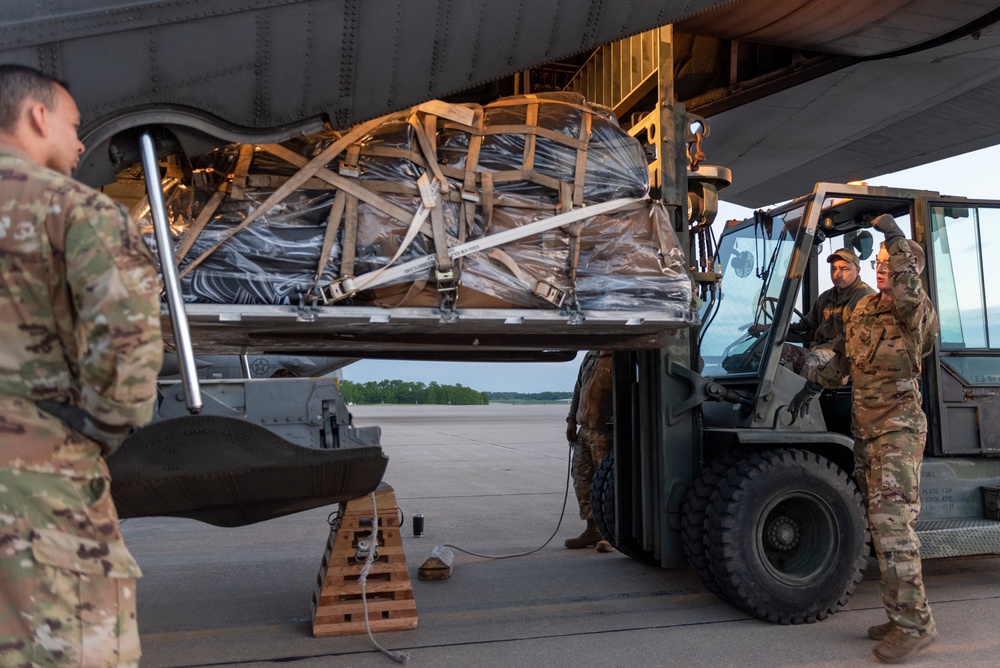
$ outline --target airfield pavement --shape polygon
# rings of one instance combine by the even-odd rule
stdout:
[[[524,557],[492,560],[457,553],[452,577],[443,581],[419,581],[416,571],[435,545],[448,543],[486,554],[508,554],[536,549],[555,531],[566,489],[565,405],[523,406],[354,406],[356,425],[381,425],[383,447],[391,460],[384,480],[393,487],[406,521],[402,535],[418,613],[418,629],[375,634],[380,645],[409,654],[408,666],[442,668],[529,666],[586,667],[652,666],[761,668],[880,665],[871,657],[867,626],[884,621],[875,573],[871,569],[846,608],[823,622],[797,626],[774,626],[751,617],[710,594],[689,568],[665,569],[644,565],[617,553],[564,549],[562,541],[583,529],[571,491],[562,526],[548,547]],[[365,634],[315,639],[311,634],[310,601],[329,531],[330,507],[236,529],[220,529],[189,520],[141,518],[124,522],[125,539],[145,572],[139,586],[139,621],[146,668],[219,666],[388,667],[396,664],[373,648]],[[925,580],[940,634],[937,642],[907,665],[979,667],[1000,665],[1000,557],[925,561]],[[415,512],[425,515],[425,535],[412,537],[410,518]]]

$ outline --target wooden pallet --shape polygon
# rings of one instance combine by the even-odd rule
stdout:
[[[331,533],[323,558],[312,600],[313,635],[317,637],[365,633],[364,605],[358,580],[365,562],[364,557],[358,558],[358,546],[371,539],[372,505],[370,495],[341,503],[338,526]],[[400,522],[394,492],[391,486],[383,482],[375,492],[379,526],[377,558],[373,562],[366,581],[368,617],[372,632],[414,629],[417,625],[417,612],[400,533]]]

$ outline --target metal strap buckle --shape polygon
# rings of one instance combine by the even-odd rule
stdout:
[[[354,288],[352,277],[342,277],[319,289],[320,298],[324,304],[331,304],[351,297],[357,292]]]
[[[435,272],[435,277],[437,284],[437,291],[442,293],[447,292],[454,292],[457,290],[457,286],[453,270],[443,271],[436,269]]]
[[[339,174],[345,177],[356,178],[360,177],[359,156],[360,152],[360,148],[356,143],[347,149],[345,157],[339,164]]]
[[[539,280],[536,285],[533,294],[558,308],[561,308],[567,295],[566,292],[549,283]]]
[[[339,165],[339,175],[351,178],[356,178],[360,177],[360,169],[358,165],[350,165],[345,161],[341,161]]]

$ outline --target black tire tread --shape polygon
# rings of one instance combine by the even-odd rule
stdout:
[[[833,462],[814,453],[793,449],[781,449],[764,451],[752,454],[737,463],[715,487],[705,519],[706,555],[717,585],[724,591],[730,601],[759,618],[782,624],[812,623],[826,618],[847,604],[863,577],[867,551],[864,547],[870,537],[861,502],[861,497],[853,480]],[[862,545],[853,556],[853,563],[841,593],[831,602],[815,602],[806,610],[775,610],[756,598],[752,588],[746,586],[740,558],[740,546],[734,545],[733,533],[736,523],[736,513],[749,489],[757,479],[778,468],[791,465],[810,468],[818,475],[843,487],[857,504],[864,535]]]
[[[710,567],[706,546],[705,534],[706,530],[705,519],[712,495],[719,482],[724,479],[735,464],[743,457],[744,453],[734,451],[722,455],[706,465],[692,483],[684,504],[681,517],[683,550],[689,564],[710,591],[724,600],[729,601],[728,595],[718,583]]]
[[[633,540],[622,540],[615,534],[616,516],[615,489],[615,462],[614,453],[612,449],[595,471],[590,491],[592,512],[595,523],[603,536],[618,551],[642,563],[653,565],[658,565],[659,561],[651,551],[644,549]]]

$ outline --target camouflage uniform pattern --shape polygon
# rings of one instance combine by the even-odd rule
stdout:
[[[798,323],[791,324],[786,340],[814,346],[830,342],[843,335],[847,318],[850,312],[863,297],[874,294],[875,290],[863,282],[859,276],[851,285],[843,289],[834,286],[820,294],[807,315]]]
[[[839,354],[811,379],[826,387],[838,387],[848,373],[852,380],[852,431],[855,438],[855,475],[868,509],[868,517],[882,577],[881,590],[888,618],[910,635],[923,635],[935,629],[923,585],[916,524],[920,508],[919,489],[922,456],[926,440],[927,421],[922,409],[919,382],[922,358],[932,351],[939,327],[936,313],[920,282],[915,259],[904,239],[889,244],[889,273],[893,284],[891,301],[882,300],[878,294],[864,297],[849,315],[845,338],[833,344]]]
[[[580,517],[585,520],[593,519],[590,497],[591,483],[597,468],[608,453],[610,447],[607,437],[607,420],[612,416],[613,408],[612,398],[613,360],[611,352],[590,351],[584,358],[574,391],[570,415],[579,426],[572,461],[572,471],[574,488],[578,501]]]
[[[0,606],[0,666],[127,666],[140,658],[135,615],[135,579],[141,573],[122,541],[100,446],[36,407],[35,400],[47,399],[78,406],[109,425],[145,424],[151,417],[155,399],[155,380],[162,361],[158,281],[149,253],[127,211],[106,196],[31,161],[27,155],[9,147],[0,147],[0,336],[5,342],[0,354]]]
[[[874,290],[857,277],[851,285],[841,290],[835,286],[821,293],[810,311],[801,322],[790,325],[786,341],[803,343],[811,347],[795,359],[793,369],[803,377],[809,378],[812,373],[822,368],[833,358],[835,353],[831,344],[836,339],[844,335],[846,321],[851,311],[863,297],[874,294]]]

